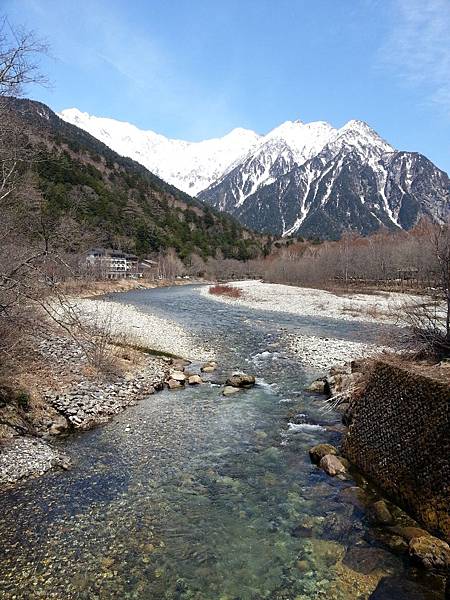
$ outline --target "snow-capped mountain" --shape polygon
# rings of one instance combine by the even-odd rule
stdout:
[[[75,108],[63,110],[59,115],[62,119],[86,131],[123,156],[132,158],[163,179],[194,197],[219,178],[227,168],[248,151],[258,140],[260,136],[252,131],[240,128],[235,129],[223,137],[199,142],[190,142],[167,138],[152,131],[144,131],[129,123],[107,118],[92,116]]]
[[[347,228],[365,234],[382,227],[410,229],[423,215],[435,220],[444,220],[450,213],[450,179],[421,154],[397,151],[364,122],[352,120],[339,129],[323,121],[309,123],[287,121],[263,136],[247,129],[236,129],[221,138],[195,142],[169,139],[151,131],[143,131],[128,123],[91,116],[76,109],[68,109],[59,114],[63,119],[87,131],[120,154],[134,159],[173,185],[234,216],[244,224],[258,230],[279,235],[293,235],[337,237]]]
[[[283,136],[259,142],[244,158],[200,195],[200,199],[232,214],[242,223],[257,230],[282,236],[299,235],[310,237],[338,237],[347,229],[364,234],[372,233],[381,227],[410,229],[424,216],[441,222],[450,216],[450,181],[447,175],[420,154],[397,151],[364,122],[352,120],[338,130],[322,123],[301,124],[292,123],[290,129],[298,136],[296,147]],[[300,136],[306,132],[311,133],[315,143],[303,146],[303,152],[298,152]]]

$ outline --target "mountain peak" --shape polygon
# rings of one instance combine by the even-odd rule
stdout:
[[[143,131],[128,123],[94,116],[73,108],[61,112],[62,118],[87,131],[123,156],[132,158],[166,181],[191,195],[201,194],[201,199],[236,216],[241,222],[253,228],[281,235],[291,235],[297,233],[322,237],[337,236],[348,227],[363,233],[374,231],[381,226],[410,228],[423,215],[432,218],[448,210],[447,200],[450,190],[449,178],[430,163],[413,160],[412,153],[399,153],[362,120],[352,119],[339,129],[324,121],[305,123],[300,120],[286,121],[262,136],[249,129],[237,127],[222,137],[195,142],[171,139],[151,131]]]

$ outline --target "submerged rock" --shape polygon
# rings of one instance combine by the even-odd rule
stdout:
[[[409,545],[409,553],[411,557],[425,568],[442,572],[447,572],[450,568],[450,546],[444,541],[429,535],[410,539]]]
[[[339,498],[342,502],[350,504],[354,506],[359,509],[363,509],[369,504],[370,500],[367,493],[361,488],[356,486],[353,486],[342,489],[339,494]]]
[[[387,576],[382,578],[379,582],[374,592],[370,595],[369,600],[441,600],[443,596],[439,593],[421,586],[415,582],[398,577]]]
[[[324,443],[325,444],[319,444],[313,447],[309,451],[309,455],[312,463],[319,464],[322,458],[327,455],[337,455],[338,451],[333,445]]]
[[[348,515],[332,512],[327,513],[325,518],[323,530],[325,537],[337,541],[347,541],[353,530],[358,530],[358,524],[351,519],[352,510],[350,506],[349,514]]]
[[[394,521],[393,517],[389,510],[385,501],[383,500],[379,500],[368,507],[368,514],[371,521],[377,524],[384,525],[391,525]]]
[[[239,392],[241,390],[237,387],[235,387],[227,385],[228,386],[225,386],[222,392],[222,395],[226,396],[230,396]]]
[[[333,476],[346,472],[346,468],[339,459],[338,457],[332,454],[327,454],[320,459],[319,467],[325,471],[328,475]]]
[[[256,381],[255,376],[242,373],[234,373],[226,382],[227,386],[238,387],[236,388],[247,387],[251,387],[255,385]]]
[[[390,553],[380,548],[365,546],[352,546],[347,552],[342,563],[354,571],[367,575],[389,563],[392,562],[392,557]]]

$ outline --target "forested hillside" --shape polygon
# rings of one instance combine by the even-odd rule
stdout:
[[[68,215],[94,243],[116,247],[142,255],[147,255],[173,247],[182,259],[194,253],[204,257],[222,255],[226,258],[248,259],[257,256],[261,250],[261,238],[239,225],[235,220],[208,207],[166,183],[132,160],[120,156],[86,132],[63,121],[45,105],[29,100],[9,98],[6,103],[12,119],[16,120],[25,133],[34,157],[32,169],[37,178],[37,184],[46,203],[46,211],[56,218]]]

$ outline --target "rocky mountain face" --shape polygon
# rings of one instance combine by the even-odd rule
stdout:
[[[450,215],[450,181],[447,175],[421,154],[396,151],[363,122],[351,121],[341,129],[331,132],[330,140],[313,156],[304,160],[298,160],[287,145],[281,142],[260,148],[259,152],[249,155],[198,197],[204,201],[232,214],[249,227],[283,236],[300,235],[307,237],[338,238],[347,229],[366,235],[382,227],[410,229],[423,217],[441,221]]]
[[[450,215],[450,179],[422,154],[397,151],[364,122],[352,120],[338,130],[325,122],[304,123],[297,121],[284,123],[264,136],[242,129],[236,129],[223,138],[194,143],[168,139],[153,132],[144,132],[129,124],[90,116],[74,109],[61,112],[62,118],[84,129],[121,154],[132,157],[170,183],[222,211],[232,214],[244,225],[263,232],[284,236],[299,235],[308,237],[337,238],[347,229],[366,235],[381,227],[411,229],[423,216],[440,222]]]

